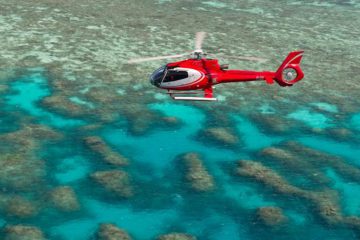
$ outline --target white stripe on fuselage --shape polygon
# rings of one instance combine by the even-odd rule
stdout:
[[[171,70],[184,71],[185,71],[188,73],[188,77],[180,80],[178,80],[167,82],[162,82],[160,86],[161,87],[167,88],[174,87],[178,87],[194,83],[201,81],[204,77],[205,75],[201,72],[197,70],[190,68],[175,68]]]

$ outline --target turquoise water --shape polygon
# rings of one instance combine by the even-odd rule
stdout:
[[[14,92],[6,97],[6,103],[18,110],[23,110],[35,117],[38,117],[42,121],[41,123],[56,127],[65,127],[77,126],[83,124],[83,121],[79,120],[67,119],[58,115],[45,110],[38,106],[41,99],[45,97],[50,95],[50,91],[46,85],[46,79],[39,73],[35,73],[35,74],[28,76],[24,79],[20,79],[11,84],[11,90]]]
[[[188,152],[199,152],[205,157],[209,159],[209,164],[225,161],[229,161],[237,156],[233,151],[216,147],[209,148],[204,144],[199,143],[195,138],[197,133],[205,123],[205,116],[203,112],[193,107],[172,103],[164,103],[162,104],[154,104],[147,106],[151,109],[160,111],[166,116],[177,117],[181,122],[183,126],[179,129],[160,131],[143,136],[137,137],[132,136],[123,129],[105,129],[103,135],[105,139],[126,154],[132,157],[134,161],[148,166],[155,175],[161,176],[165,173],[166,169],[174,165],[174,161],[177,155]],[[153,164],[148,164],[150,158]]]
[[[310,1],[221,0],[217,1],[125,0],[121,3],[108,1],[96,2],[80,0],[75,4],[60,2],[55,4],[45,0],[12,2],[0,0],[0,33],[3,38],[0,47],[0,239],[38,240],[43,239],[66,240],[103,240],[96,237],[100,224],[111,222],[137,240],[155,240],[161,235],[175,232],[189,234],[200,240],[320,239],[343,240],[356,240],[360,238],[360,90],[358,82],[360,60],[359,43],[360,5],[357,1]],[[259,82],[244,84],[217,85],[214,94],[219,98],[218,102],[184,102],[171,100],[164,92],[151,86],[147,79],[150,72],[168,61],[163,60],[134,65],[126,64],[127,59],[148,56],[179,54],[193,48],[193,34],[198,31],[208,32],[203,48],[210,53],[219,54],[220,63],[229,63],[232,69],[272,70],[276,68],[290,50],[305,49],[302,65],[305,79],[288,89]],[[270,60],[262,63],[238,61],[234,56],[264,56]],[[22,231],[12,226],[23,225],[35,227],[30,231]]]
[[[334,188],[340,192],[343,197],[342,204],[343,204],[344,212],[349,215],[359,215],[360,211],[360,204],[358,200],[356,198],[360,193],[360,187],[359,183],[355,182],[346,181],[339,176],[333,171],[330,168],[327,172],[327,175],[333,180],[334,184]]]
[[[32,217],[23,219],[28,223],[39,226],[50,239],[91,239],[100,223],[111,222],[124,229],[135,239],[153,239],[157,236],[167,232],[185,232],[196,236],[200,239],[261,239],[270,232],[281,239],[293,238],[296,234],[297,239],[321,238],[340,239],[344,236],[352,240],[353,232],[346,227],[328,228],[317,215],[306,200],[288,195],[274,194],[272,190],[262,184],[247,178],[235,176],[236,160],[264,159],[257,153],[269,147],[279,146],[287,140],[296,141],[310,147],[340,157],[355,168],[359,165],[357,158],[359,154],[356,144],[299,134],[294,139],[294,133],[270,135],[239,111],[228,113],[228,118],[233,124],[234,132],[239,138],[239,142],[230,148],[219,143],[209,143],[198,137],[200,131],[209,124],[209,114],[207,110],[179,102],[166,101],[150,103],[145,108],[162,116],[175,118],[178,123],[172,127],[167,126],[141,135],[134,135],[126,129],[127,121],[121,115],[114,123],[86,131],[80,129],[87,123],[86,119],[76,119],[56,113],[39,104],[40,100],[50,94],[48,79],[41,72],[22,76],[12,81],[8,92],[4,95],[6,110],[17,109],[21,117],[29,117],[29,123],[42,125],[61,132],[64,136],[52,143],[44,142],[41,136],[32,136],[32,141],[41,143],[41,148],[35,151],[45,159],[47,173],[44,179],[43,187],[49,190],[57,186],[71,186],[78,198],[81,208],[73,212],[63,212],[53,206],[42,209]],[[208,172],[214,177],[215,189],[207,193],[192,192],[184,177],[186,169],[179,163],[179,155],[191,152],[199,153]],[[319,168],[318,171],[326,174],[331,183],[330,187],[340,194],[340,208],[344,216],[360,216],[360,207],[358,199],[360,187],[359,182],[349,182],[329,166],[327,170]],[[96,170],[124,169],[131,177],[131,183],[135,190],[135,195],[128,199],[119,198],[94,183],[89,177]],[[83,144],[83,139],[90,134],[100,136],[113,150],[129,159],[131,165],[123,167],[107,164]],[[287,220],[285,225],[278,226],[273,229],[256,221],[256,210],[266,206],[276,206],[281,208]],[[41,200],[41,196],[34,192],[31,197],[27,193],[30,189],[16,194],[36,203]],[[5,215],[2,221],[2,225],[19,223],[23,220]],[[283,165],[281,171],[291,183],[292,170]],[[21,129],[21,125],[15,120],[12,124]],[[310,117],[306,114],[302,120]],[[48,222],[47,218],[56,219]],[[265,160],[263,164],[268,165]]]
[[[54,178],[61,184],[69,184],[73,182],[77,181],[85,177],[89,174],[90,169],[88,160],[85,158],[81,156],[77,155],[78,156],[75,155],[61,160],[61,161],[57,166],[55,170],[56,172]]]
[[[355,129],[360,130],[360,113],[359,113],[355,115],[351,118],[351,123]]]

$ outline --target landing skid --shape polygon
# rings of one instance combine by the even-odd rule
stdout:
[[[214,98],[212,88],[207,88],[201,91],[194,91],[190,92],[184,91],[174,91],[168,90],[168,94],[175,100],[195,101],[217,101],[217,98]],[[194,95],[203,94],[204,96],[205,97],[191,96],[175,96],[178,95],[184,95],[182,94],[189,95]]]
[[[217,101],[217,98],[200,97],[190,97],[178,96],[180,97],[170,96],[175,100],[181,100],[196,101]]]

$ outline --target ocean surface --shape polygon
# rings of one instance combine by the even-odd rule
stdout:
[[[28,0],[0,1],[0,239],[39,240],[43,239],[66,240],[108,239],[161,240],[217,240],[304,239],[355,240],[360,238],[360,3],[354,0],[300,0],[296,1],[236,0],[207,1],[171,0],[74,1]],[[285,88],[263,82],[222,84],[217,86],[214,93],[219,102],[191,102],[173,101],[163,91],[149,84],[148,76],[167,61],[163,60],[134,64],[126,63],[131,58],[176,54],[192,51],[195,34],[199,30],[208,32],[202,48],[209,53],[218,54],[220,63],[229,63],[231,69],[275,70],[289,52],[301,49],[305,51],[301,67],[305,74],[304,79],[292,87]],[[239,61],[235,56],[253,56],[267,58],[266,62]]]

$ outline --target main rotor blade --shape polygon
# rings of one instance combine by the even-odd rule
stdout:
[[[206,32],[198,32],[196,33],[195,44],[195,51],[197,50],[201,50],[202,48],[202,44],[204,39],[206,35]]]
[[[268,59],[258,57],[246,56],[228,56],[227,58],[237,59],[241,60],[250,61],[257,61],[264,62],[268,60]]]
[[[269,60],[265,58],[264,58],[248,56],[229,56],[225,55],[209,54],[211,55],[207,55],[215,58],[220,58],[231,59],[235,59],[249,61],[255,61],[264,62]]]
[[[190,54],[188,53],[184,53],[186,54],[169,55],[165,56],[149,57],[135,59],[131,59],[126,62],[130,64],[144,62],[149,61],[165,59],[175,58],[179,58]]]

